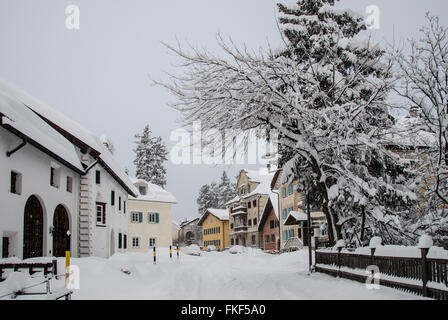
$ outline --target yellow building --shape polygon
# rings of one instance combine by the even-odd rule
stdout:
[[[211,208],[206,210],[206,211],[201,218],[198,223],[202,228],[202,247],[205,249],[212,245],[221,250],[229,247],[229,215],[227,209],[217,209]]]

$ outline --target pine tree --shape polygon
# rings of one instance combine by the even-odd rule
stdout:
[[[163,188],[166,184],[166,170],[163,163],[167,160],[167,155],[168,153],[161,137],[151,137],[152,133],[148,125],[146,125],[142,133],[135,135],[137,147],[134,151],[136,155],[134,162],[136,169],[136,176],[138,179],[142,179],[160,186]]]
[[[226,208],[226,203],[236,196],[236,184],[231,182],[227,175],[226,171],[223,171],[220,182],[218,186],[218,208],[222,208],[222,209]]]

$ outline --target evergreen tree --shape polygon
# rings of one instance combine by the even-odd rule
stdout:
[[[148,125],[146,125],[142,133],[135,135],[137,147],[134,151],[136,153],[136,157],[134,161],[136,168],[136,176],[138,179],[142,179],[160,186],[163,188],[166,184],[166,168],[164,167],[164,163],[167,159],[167,155],[168,153],[161,137],[151,137],[152,133]]]
[[[220,182],[218,186],[218,208],[226,208],[226,203],[236,196],[237,192],[236,191],[236,184],[231,182],[227,175],[226,171],[223,171]]]
[[[213,182],[209,184],[203,185],[200,189],[199,194],[197,200],[198,208],[198,212],[201,216],[204,213],[206,209],[211,208],[226,209],[226,203],[230,200],[236,196],[236,184],[231,182],[227,175],[227,174],[224,170],[220,179],[220,183]]]

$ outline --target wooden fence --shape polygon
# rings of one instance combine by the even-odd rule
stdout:
[[[52,262],[44,263],[0,263],[0,281],[6,280],[2,277],[5,270],[10,269],[16,271],[23,269],[27,270],[30,275],[32,275],[37,272],[43,272],[44,276],[51,274],[57,278],[58,277],[57,270],[57,261],[53,260]]]
[[[315,251],[315,267],[316,271],[361,282],[365,282],[372,278],[374,270],[371,275],[364,270],[372,270],[372,266],[376,266],[379,271],[379,284],[395,288],[404,289],[426,297],[442,300],[448,300],[448,274],[447,270],[448,260],[442,259],[433,259],[427,258],[428,249],[421,249],[421,258],[375,256],[375,249],[371,249],[371,255],[366,255],[319,250]]]

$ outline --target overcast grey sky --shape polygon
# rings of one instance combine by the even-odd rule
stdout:
[[[166,72],[173,73],[180,72],[173,66],[175,59],[160,42],[175,43],[177,39],[213,51],[217,50],[216,35],[219,31],[224,37],[231,37],[238,44],[245,44],[250,48],[266,47],[268,41],[273,48],[281,44],[280,38],[275,21],[275,1],[268,0],[103,0],[0,0],[0,77],[22,88],[75,120],[98,135],[107,134],[116,147],[116,157],[123,167],[127,167],[134,173],[134,134],[142,130],[145,124],[149,124],[154,134],[162,136],[170,149],[174,142],[169,141],[170,132],[179,126],[180,114],[166,105],[174,100],[164,88],[152,86],[148,76],[160,80],[166,79]],[[425,11],[440,15],[443,24],[447,25],[448,0],[342,0],[337,7],[350,8],[363,14],[367,5],[377,5],[381,11],[381,29],[375,32],[375,38],[379,41],[398,39],[416,36],[420,27],[425,23]],[[227,170],[230,176],[235,176],[243,166],[168,165],[168,190],[176,196],[178,203],[173,210],[174,220],[197,216],[196,196],[201,185],[219,179],[223,169]],[[68,30],[65,25],[66,16],[65,9],[70,4],[78,5],[80,10],[80,30]],[[281,2],[292,3],[297,1],[286,0]]]

